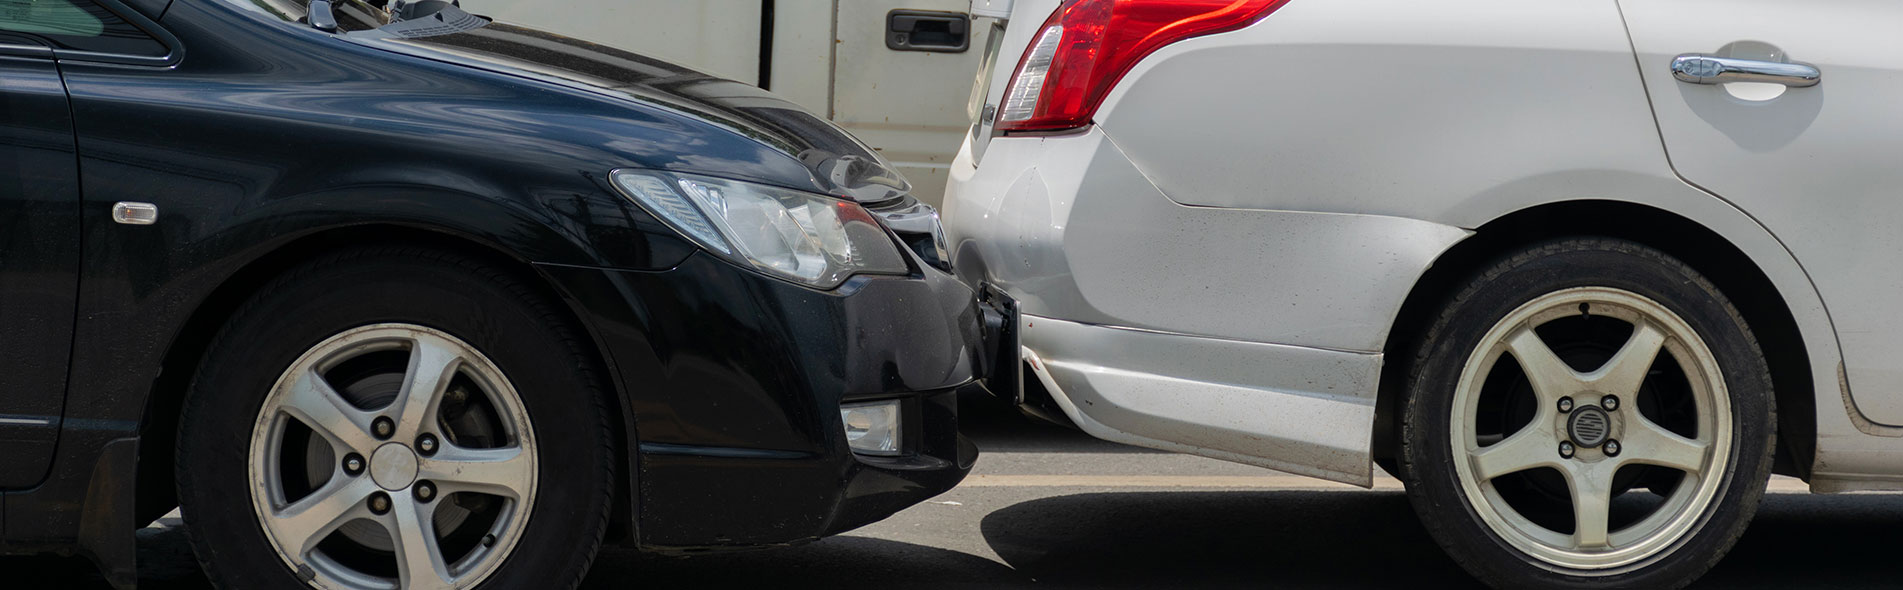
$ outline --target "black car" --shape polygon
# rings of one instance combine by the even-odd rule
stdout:
[[[936,215],[882,159],[833,125],[759,89],[602,46],[491,21],[439,0],[0,0],[0,491],[0,553],[80,552],[122,587],[135,581],[134,530],[178,506],[209,577],[223,588],[569,588],[578,583],[603,540],[671,552],[798,543],[870,523],[956,485],[977,453],[957,432],[954,392],[981,375],[981,318],[972,291],[948,275]]]

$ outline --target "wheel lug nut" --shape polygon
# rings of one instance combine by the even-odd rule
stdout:
[[[413,491],[416,498],[422,502],[430,502],[436,495],[436,490],[433,484],[428,481],[420,481],[414,487]]]
[[[384,492],[376,492],[369,498],[368,507],[374,514],[381,515],[388,513],[392,507],[390,498]]]
[[[1619,400],[1616,396],[1610,395],[1605,395],[1601,401],[1601,407],[1608,411],[1616,411],[1619,406]]]
[[[1558,452],[1562,458],[1572,458],[1575,453],[1575,447],[1573,443],[1569,441],[1562,441],[1559,443]]]
[[[1562,413],[1569,413],[1574,407],[1574,401],[1569,397],[1563,397],[1558,400],[1558,410]]]
[[[360,455],[355,453],[350,453],[343,459],[342,466],[346,474],[352,476],[356,476],[362,473],[366,466],[364,458]]]
[[[386,439],[394,434],[394,423],[389,417],[378,417],[373,422],[372,429],[376,437],[380,439]]]
[[[416,447],[419,452],[426,456],[432,455],[437,451],[438,445],[438,440],[432,434],[423,434],[418,439],[416,443]]]
[[[1603,445],[1603,450],[1607,456],[1617,456],[1621,450],[1621,446],[1619,442],[1615,440],[1609,439]]]

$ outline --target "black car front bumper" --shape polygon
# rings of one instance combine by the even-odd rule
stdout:
[[[955,486],[969,470],[978,451],[958,433],[955,391],[979,378],[982,351],[980,319],[972,291],[950,275],[923,266],[910,277],[856,277],[832,291],[816,291],[762,276],[700,252],[670,271],[640,272],[552,265],[537,266],[561,288],[607,354],[631,417],[639,451],[635,464],[636,540],[645,547],[689,549],[769,545],[804,542],[871,523]],[[844,401],[903,399],[905,450],[899,457],[854,455],[846,443],[838,406]]]

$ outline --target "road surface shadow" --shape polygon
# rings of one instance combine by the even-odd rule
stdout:
[[[990,547],[1013,568],[1047,586],[1085,588],[1328,588],[1465,587],[1473,585],[1451,560],[1442,555],[1415,520],[1407,500],[1401,493],[1339,491],[1203,492],[1090,493],[1033,500],[994,511],[982,519],[981,531]]]
[[[1829,589],[1898,588],[1894,539],[1903,526],[1903,494],[1813,495],[1799,494],[1768,495],[1748,530],[1729,554],[1694,587],[1709,589]]]
[[[642,587],[671,588],[939,588],[950,589],[1023,587],[1030,580],[995,561],[951,550],[848,534],[797,547],[688,557],[667,557],[643,554],[627,548],[605,549],[582,586],[584,590],[620,590],[637,581]]]
[[[1023,502],[991,512],[980,521],[983,539],[1009,566],[958,551],[847,534],[799,547],[680,558],[645,555],[623,547],[606,547],[582,588],[603,590],[638,585],[716,587],[1091,588],[1473,588],[1477,585],[1443,554],[1418,524],[1404,495],[1397,492],[1321,491],[1161,491],[1067,495]],[[1896,588],[1890,540],[1903,526],[1903,495],[1769,495],[1736,549],[1693,588],[1713,589]],[[148,528],[139,533],[142,590],[203,590],[209,587],[197,566],[182,528]],[[107,589],[90,563],[80,558],[0,557],[0,588]]]
[[[185,530],[174,520],[168,520],[169,528],[151,527],[138,531],[137,536],[140,573],[139,590],[205,590],[211,587],[198,565]],[[77,590],[111,589],[89,560],[77,557],[31,556],[27,557],[0,557],[1,588]]]
[[[796,547],[682,557],[643,554],[629,547],[605,546],[580,588],[602,590],[641,587],[765,588],[870,585],[874,587],[988,588],[1007,587],[1025,579],[995,561],[950,550],[847,534]],[[183,527],[150,528],[139,531],[140,590],[208,590],[211,586],[198,566]],[[34,556],[26,557],[0,557],[0,589],[106,590],[110,587],[88,560],[78,557]]]
[[[1088,588],[1473,588],[1479,585],[1446,557],[1418,523],[1405,496],[1399,492],[1239,491],[1095,493],[1046,498],[1017,504],[989,513],[980,526],[988,545],[1014,569],[1045,587]],[[1892,495],[1824,496],[1781,494],[1767,497],[1757,517],[1730,555],[1692,587],[1713,589],[1896,588],[1890,540],[1903,524],[1903,497]]]

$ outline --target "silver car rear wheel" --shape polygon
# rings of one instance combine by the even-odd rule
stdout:
[[[1649,246],[1616,238],[1580,237],[1527,245],[1474,270],[1443,302],[1431,325],[1415,336],[1398,429],[1398,470],[1423,526],[1458,564],[1494,588],[1678,588],[1691,583],[1736,543],[1756,510],[1771,469],[1776,442],[1776,400],[1766,360],[1746,319],[1717,286],[1685,262]]]
[[[1452,427],[1455,467],[1470,505],[1490,529],[1521,552],[1550,564],[1580,570],[1613,568],[1637,562],[1668,548],[1693,528],[1716,496],[1728,459],[1732,432],[1730,399],[1713,353],[1684,320],[1656,302],[1625,290],[1584,286],[1553,292],[1532,300],[1502,319],[1484,336],[1466,364],[1454,395]],[[1616,320],[1632,327],[1630,334],[1609,358],[1596,365],[1561,358],[1569,343],[1547,341],[1539,332],[1542,325],[1583,316]],[[1560,474],[1572,515],[1572,530],[1561,530],[1521,512],[1530,502],[1510,502],[1495,483],[1505,476],[1542,468]],[[1484,388],[1502,386],[1503,380],[1489,379],[1505,358],[1530,385],[1532,418],[1515,431],[1482,434],[1483,411],[1504,412],[1511,404],[1481,404]],[[1683,397],[1667,403],[1689,411],[1677,431],[1653,421],[1642,409],[1666,406],[1643,397],[1665,391]],[[1660,498],[1631,507],[1632,516],[1616,523],[1613,502],[1620,493],[1635,493],[1640,484]],[[1621,473],[1632,466],[1650,466],[1681,474],[1671,479],[1653,469],[1647,485]],[[1655,388],[1654,380],[1681,378],[1683,382]]]

